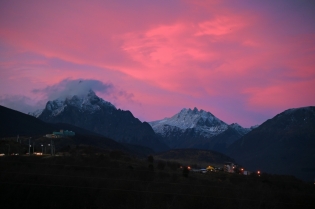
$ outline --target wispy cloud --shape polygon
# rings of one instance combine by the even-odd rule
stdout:
[[[63,99],[71,97],[75,95],[85,95],[91,90],[95,92],[99,96],[112,103],[117,105],[121,105],[121,103],[125,103],[127,102],[132,103],[136,102],[133,94],[125,90],[118,87],[111,83],[105,83],[99,80],[91,79],[73,79],[67,78],[55,84],[39,89],[33,89],[32,92],[36,95],[38,95],[46,101],[51,100],[59,99]]]
[[[110,94],[114,91],[114,87],[113,84],[108,83],[104,83],[98,80],[93,80],[77,79],[73,80],[69,79],[65,79],[60,82],[56,84],[49,86],[46,87],[42,89],[36,89],[32,90],[33,93],[38,94],[44,95],[48,100],[60,99],[64,99],[71,96],[76,95],[86,95],[89,91],[90,90],[104,94]]]
[[[3,95],[1,96],[0,97],[0,105],[16,110],[21,112],[26,113],[32,112],[42,108],[44,105],[45,104],[44,101],[35,101],[31,98],[26,96],[20,95]]]

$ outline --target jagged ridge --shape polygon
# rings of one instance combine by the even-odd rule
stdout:
[[[183,131],[190,128],[190,129],[194,128],[196,130],[202,135],[208,137],[214,136],[227,130],[228,125],[216,117],[212,114],[201,109],[199,112],[196,106],[193,110],[184,108],[179,113],[174,115],[173,117],[151,122],[149,123],[157,134],[165,135],[166,131],[171,131],[174,129],[178,130],[179,129]]]
[[[170,118],[165,118],[161,120],[154,121],[149,123],[157,134],[160,135],[164,143],[165,143],[172,148],[195,148],[210,149],[222,152],[225,152],[226,148],[235,141],[252,130],[255,127],[247,128],[242,128],[239,124],[235,123],[229,125],[224,122],[216,117],[211,113],[203,110],[199,110],[195,107],[193,110],[184,108],[181,111]]]

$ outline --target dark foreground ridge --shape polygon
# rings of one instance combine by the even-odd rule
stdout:
[[[0,168],[1,172],[0,179],[0,200],[2,208],[29,208],[30,206],[48,208],[210,208],[313,208],[315,201],[314,185],[305,183],[289,176],[262,175],[258,176],[246,176],[221,172],[197,173],[188,173],[185,178],[183,170],[179,169],[177,163],[166,162],[166,167],[158,166],[160,162],[141,160],[116,152],[109,152],[96,156],[58,157],[41,157],[13,156],[0,158]]]

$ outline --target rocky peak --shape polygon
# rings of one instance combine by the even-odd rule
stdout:
[[[251,131],[253,129],[249,128],[244,128],[237,123],[233,123],[228,126],[230,127],[237,131],[240,135],[244,135]]]
[[[178,128],[183,131],[190,128],[190,129],[194,128],[197,131],[204,135],[215,135],[220,133],[224,131],[228,128],[227,124],[222,121],[209,112],[202,110],[199,111],[196,107],[193,110],[189,108],[189,109],[184,108],[181,111],[170,118],[166,118],[161,120],[150,122],[150,124],[157,133],[161,133],[165,131],[164,125],[173,126]]]
[[[116,107],[109,102],[105,101],[101,98],[96,95],[94,91],[90,89],[88,92],[82,94],[76,95],[71,95],[67,97],[64,99],[60,98],[52,101],[47,102],[45,110],[52,113],[50,114],[53,116],[59,115],[67,106],[72,107],[78,108],[81,112],[88,112],[92,113],[102,108],[107,108],[116,109]],[[40,115],[36,114],[38,118]]]

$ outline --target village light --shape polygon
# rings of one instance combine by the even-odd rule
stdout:
[[[258,169],[257,174],[260,178],[260,173],[261,173]]]

